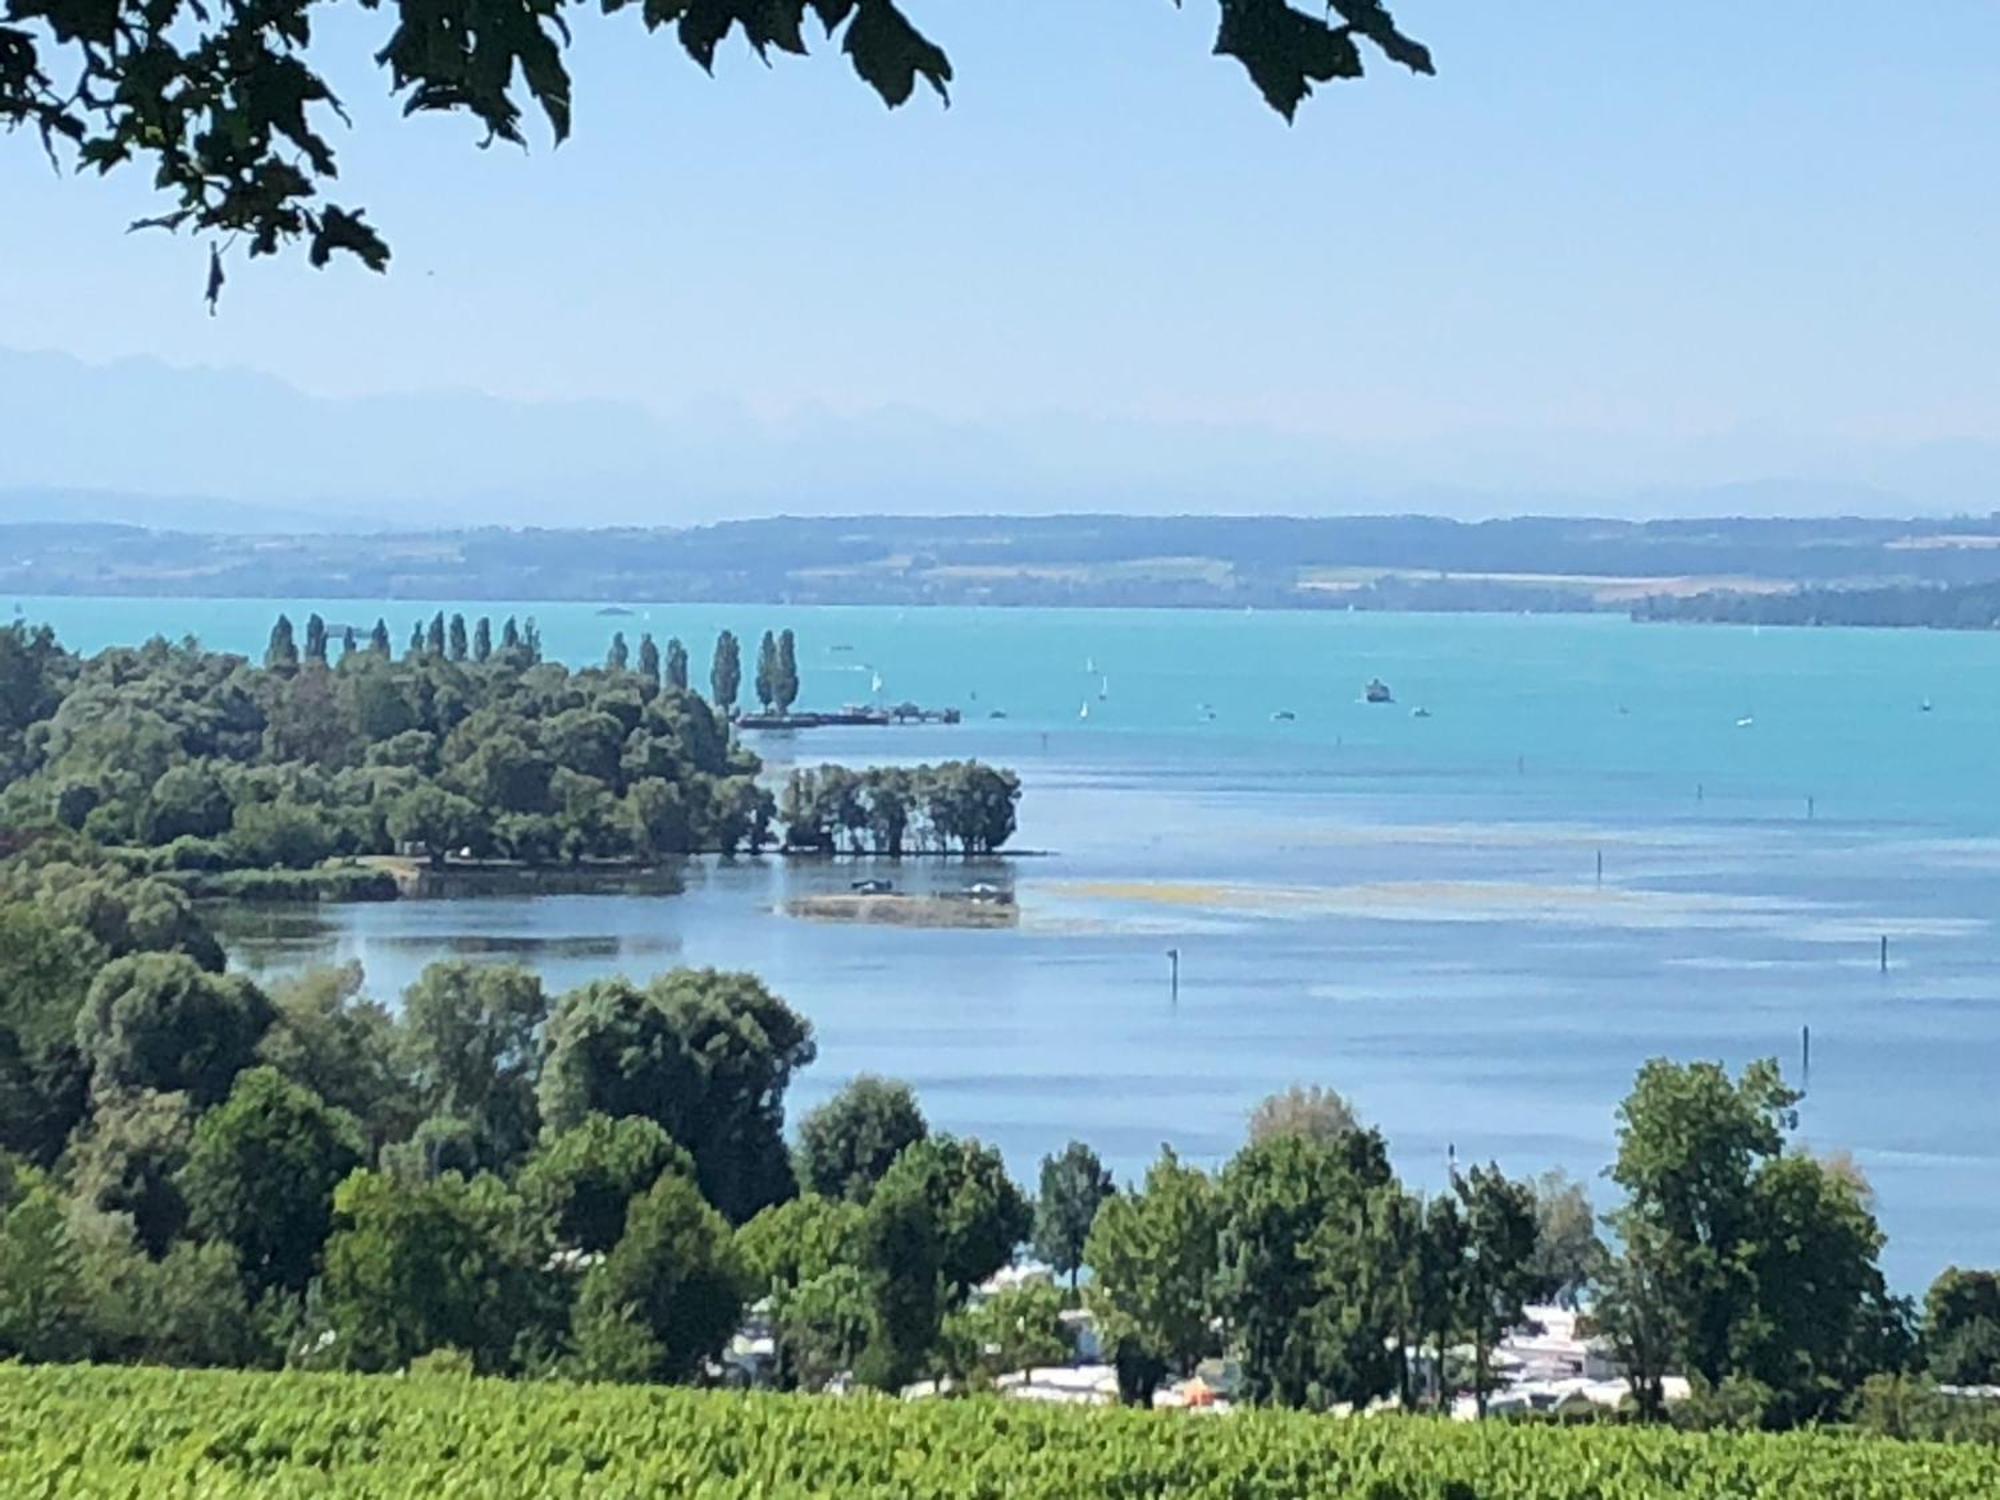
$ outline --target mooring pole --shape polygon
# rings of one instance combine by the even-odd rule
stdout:
[[[1886,934],[1880,937],[1880,956],[1879,960],[1880,972],[1887,973],[1889,968],[1889,938]]]
[[[1596,884],[1598,888],[1602,888],[1604,873],[1604,860],[1602,851],[1600,848],[1596,853]]]
[[[1802,1025],[1802,1076],[1801,1097],[1809,1092],[1810,1082],[1811,1044],[1810,1025]]]
[[[1170,1003],[1178,1004],[1178,976],[1180,957],[1178,947],[1169,949],[1167,955],[1170,961]]]

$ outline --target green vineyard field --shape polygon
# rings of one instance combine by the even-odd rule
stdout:
[[[875,1500],[1070,1500],[1180,1496],[1214,1500],[1811,1500],[1969,1500],[2000,1495],[2000,1451],[1824,1434],[1694,1436],[1656,1430],[1453,1425],[1406,1419],[1351,1421],[1272,1412],[1213,1416],[1031,1406],[993,1401],[923,1404],[450,1379],[0,1366],[0,1492],[12,1500],[216,1500],[332,1497],[336,1500],[493,1500],[497,1497],[688,1497],[692,1500],[788,1500],[815,1495]]]

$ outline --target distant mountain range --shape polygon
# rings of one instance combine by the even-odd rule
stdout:
[[[0,520],[101,520],[210,531],[386,529],[410,525],[680,525],[772,514],[1090,513],[1560,515],[1984,514],[2000,504],[2000,444],[1972,440],[1910,445],[1828,444],[1733,433],[1695,440],[1598,433],[1492,433],[1367,443],[1240,425],[1097,419],[1057,413],[966,422],[908,409],[763,417],[724,400],[659,413],[635,402],[506,400],[473,392],[431,392],[348,398],[317,397],[264,374],[132,360],[92,365],[63,354],[0,350]]]

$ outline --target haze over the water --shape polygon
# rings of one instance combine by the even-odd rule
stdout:
[[[159,206],[138,179],[60,181],[29,148],[0,152],[0,204],[33,234],[9,235],[1,282],[0,487],[208,496],[299,516],[533,522],[690,521],[784,510],[1614,510],[1626,512],[1990,510],[2000,489],[2000,296],[1992,276],[2000,203],[1985,187],[2000,140],[2000,8],[1961,3],[1905,7],[1884,20],[1792,0],[1615,8],[1573,0],[1501,8],[1403,0],[1398,16],[1438,54],[1439,78],[1376,77],[1321,92],[1286,129],[1232,65],[1209,58],[1210,7],[1043,0],[911,7],[953,51],[955,102],[885,112],[830,49],[768,69],[736,50],[709,81],[635,23],[582,29],[576,138],[559,151],[476,150],[465,121],[400,121],[370,56],[386,23],[345,16],[328,36],[353,59],[337,80],[359,128],[340,137],[343,189],[391,238],[392,275],[236,260],[218,318],[201,306],[201,247],[122,228]]]

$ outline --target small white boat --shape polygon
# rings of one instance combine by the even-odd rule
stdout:
[[[1089,718],[1090,706],[1087,699],[1080,705],[1079,720],[1086,720]]]
[[[1742,728],[1752,727],[1754,724],[1754,716],[1746,715],[1738,718],[1735,722],[1735,727]]]
[[[1927,697],[1922,700],[1920,707],[1920,712],[1929,713],[1933,711],[1933,706],[1930,699]]]

